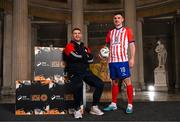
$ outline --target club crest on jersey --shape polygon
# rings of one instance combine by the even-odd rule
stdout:
[[[115,43],[118,43],[118,37],[115,37]]]

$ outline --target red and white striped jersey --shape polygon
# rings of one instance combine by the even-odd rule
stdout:
[[[109,43],[110,45],[109,61],[110,63],[113,62],[124,62],[128,61],[128,57],[127,53],[128,49],[128,44],[132,42],[134,42],[134,38],[132,30],[129,28],[122,27],[118,29],[116,29],[116,28],[109,31],[106,37],[106,43]]]

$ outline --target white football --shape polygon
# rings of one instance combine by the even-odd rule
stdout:
[[[100,56],[104,58],[110,57],[109,56],[109,51],[108,47],[104,47],[100,49]]]

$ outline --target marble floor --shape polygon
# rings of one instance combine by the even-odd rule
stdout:
[[[159,91],[161,92],[153,91],[135,91],[134,94],[134,101],[136,102],[141,101],[139,102],[148,101],[152,102],[155,101],[180,101],[180,90],[173,90],[171,91]],[[0,96],[0,103],[15,103],[15,96]],[[110,99],[108,98],[111,98],[111,92],[109,91],[105,92],[107,93],[102,93],[105,95],[102,95],[102,100],[103,98],[102,102],[106,101],[110,102]],[[127,101],[126,92],[127,91],[123,91],[119,94],[118,98],[123,101]],[[89,95],[90,94],[86,94],[87,98]],[[107,98],[109,99],[106,99]]]
[[[149,91],[135,92],[134,97],[134,101],[152,101],[150,102],[157,101],[180,101],[180,91],[176,90],[177,91]],[[126,94],[124,93],[125,94],[120,94],[119,98],[123,100],[126,100]]]

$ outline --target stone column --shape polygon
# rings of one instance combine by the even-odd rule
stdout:
[[[29,73],[28,63],[29,58],[28,49],[29,44],[28,41],[28,0],[14,0],[13,3],[13,43],[12,50],[13,55],[12,64],[12,81],[15,83],[16,80],[29,80],[30,78],[28,73]]]
[[[139,84],[141,89],[145,89],[144,78],[144,67],[143,58],[144,60],[143,55],[143,46],[142,31],[142,26],[143,18],[138,18],[137,23],[137,41],[136,45],[137,45],[136,51],[138,52],[138,58],[139,56],[137,64],[138,62],[137,66],[138,64],[138,72]]]
[[[72,34],[72,20],[66,20],[67,28],[67,44],[70,40],[71,42],[72,37],[71,32]],[[70,9],[72,8],[72,0],[67,0],[69,10]],[[71,14],[72,14],[72,13],[71,12]]]
[[[67,27],[67,44],[70,40],[71,42],[72,36],[72,25],[70,21],[66,21]]]
[[[135,34],[136,34],[136,0],[124,0],[124,4],[125,18],[125,25],[132,28]]]
[[[31,28],[31,40],[32,44],[31,42],[32,49],[31,47],[32,51],[31,55],[32,53],[31,58],[31,62],[32,68],[31,66],[32,75],[32,79],[34,79],[34,73],[35,69],[34,65],[35,59],[34,48],[37,42],[37,27],[38,29],[37,25],[33,25]]]
[[[31,28],[31,33],[32,43],[32,47],[36,45],[35,44],[37,43],[37,32],[38,28],[37,25],[33,25]]]
[[[84,25],[84,43],[87,47],[88,45],[88,28],[89,22],[87,20]]]
[[[72,0],[72,28],[73,28],[77,27],[81,29],[83,36],[82,40],[84,40],[84,22],[83,7],[83,0]]]
[[[14,89],[14,84],[15,84],[13,80],[12,82],[12,15],[10,14],[5,14],[4,23],[4,39],[3,48],[4,46],[3,51],[3,81],[1,93],[3,95],[10,95],[15,93],[13,87]]]
[[[133,29],[134,34],[135,38],[136,47],[136,51],[135,64],[133,68],[132,69],[132,73],[131,71],[132,76],[132,80],[134,87],[134,88],[138,89],[137,88],[139,89],[139,79],[140,81],[138,74],[139,68],[138,66],[139,54],[138,50],[137,50],[139,46],[138,43],[139,40],[137,40],[136,22],[136,0],[124,0],[124,4],[125,18],[125,25]]]
[[[2,42],[2,22],[0,17],[0,87],[2,84],[2,76],[3,78],[2,74],[3,76],[2,69],[3,69],[2,66],[2,55],[3,57],[2,52],[2,47],[3,49]]]
[[[87,47],[88,43],[88,36],[87,25],[90,23],[86,22],[85,21],[84,28],[84,43]],[[92,96],[91,98],[87,98],[86,91],[87,87],[86,83],[83,83],[83,105],[86,106],[87,99],[92,99]]]
[[[33,72],[32,67],[33,67],[32,56],[34,56],[34,49],[32,45],[32,29],[31,22],[31,18],[28,18],[28,47],[27,45],[28,51],[28,71],[27,69],[28,73],[28,79],[29,77],[31,81],[33,78],[33,73],[32,70]]]
[[[71,5],[72,1],[71,3],[72,0],[67,0],[67,5],[69,9],[71,9]]]

